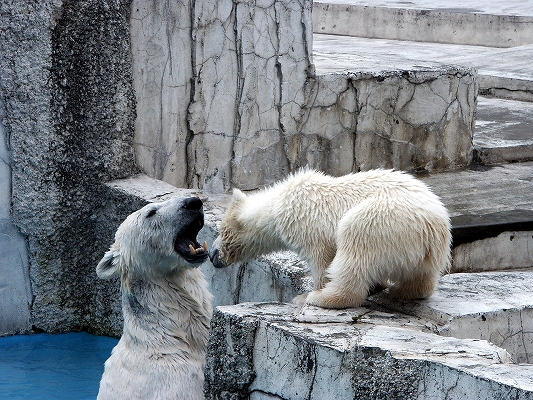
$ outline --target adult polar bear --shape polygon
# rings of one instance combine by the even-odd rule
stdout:
[[[193,198],[176,198],[159,203],[152,203],[133,213],[121,224],[116,233],[114,243],[96,267],[99,278],[107,279],[116,275],[121,277],[122,304],[124,320],[123,335],[106,362],[98,396],[99,400],[114,399],[166,399],[197,400],[203,398],[204,367],[209,325],[212,314],[212,297],[207,288],[207,283],[202,273],[197,267],[208,258],[206,243],[200,247],[196,238],[205,221],[201,199]]]
[[[391,295],[405,299],[425,298],[431,295],[441,274],[449,269],[451,252],[450,220],[446,209],[438,198],[424,183],[403,172],[386,170],[375,170],[338,177],[331,177],[312,170],[304,170],[267,189],[248,196],[238,190],[234,191],[233,198],[222,221],[219,236],[213,245],[210,257],[215,267],[221,267],[274,251],[285,249],[293,250],[309,263],[315,288],[306,298],[306,303],[327,308],[359,307],[374,286],[388,286]]]

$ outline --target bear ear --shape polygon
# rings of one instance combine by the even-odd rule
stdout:
[[[118,263],[119,253],[117,249],[112,247],[109,251],[106,252],[104,256],[97,265],[96,270],[97,276],[102,279],[109,279],[116,275],[118,271],[118,266],[117,268]]]
[[[237,189],[233,189],[233,202],[238,203],[246,199],[246,194],[244,194],[241,190]]]

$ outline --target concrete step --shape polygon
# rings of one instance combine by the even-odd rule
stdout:
[[[518,0],[467,0],[459,3],[453,0],[414,0],[410,1],[356,0],[315,0],[313,10],[313,23],[315,32],[320,33],[375,38],[488,46],[495,47],[512,47],[533,43],[533,8],[528,1]]]
[[[477,339],[486,340],[505,349],[516,363],[533,364],[533,331],[529,329],[533,316],[533,300],[530,287],[533,282],[533,270],[450,274],[440,279],[438,287],[433,295],[425,301],[404,301],[392,298],[383,293],[372,296],[371,301],[395,312],[414,316],[433,323],[433,332],[443,336],[465,339]]]
[[[533,101],[533,65],[530,61],[533,57],[533,44],[507,49],[479,46],[444,44],[356,37],[315,34],[313,44],[313,61],[318,74],[339,73],[344,71],[376,73],[380,71],[401,70],[407,71],[453,64],[477,68],[479,88],[481,94],[525,101]]]
[[[218,308],[215,312],[208,348],[206,372],[206,399],[215,399],[220,392],[231,398],[274,399],[364,399],[368,398],[391,399],[477,399],[481,400],[514,398],[533,399],[532,328],[533,305],[530,294],[533,277],[532,271],[484,274],[453,274],[442,279],[434,296],[426,301],[398,302],[388,298],[383,293],[356,309],[328,310],[307,306],[301,309],[293,305],[248,303]]]
[[[478,97],[476,120],[476,125],[473,142],[475,154],[474,159],[478,162],[485,165],[509,162],[516,162],[533,160],[533,103],[494,98]]]

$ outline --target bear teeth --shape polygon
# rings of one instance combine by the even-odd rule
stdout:
[[[192,255],[196,255],[198,251],[199,252],[207,252],[208,248],[207,242],[205,240],[203,246],[196,249],[194,247],[191,243],[189,246],[191,256]]]

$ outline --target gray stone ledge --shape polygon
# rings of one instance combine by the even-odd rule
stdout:
[[[533,284],[533,270],[450,274],[441,278],[437,290],[429,299],[422,301],[404,301],[389,298],[386,294],[381,293],[371,297],[372,301],[395,312],[412,315],[434,323],[434,332],[440,335],[459,338],[482,339],[487,340],[507,350],[515,362],[524,363],[533,363],[533,302],[530,291]]]
[[[163,201],[169,198],[179,196],[197,196],[205,200],[206,196],[201,191],[192,189],[181,189],[174,186],[163,181],[152,178],[144,174],[138,174],[127,178],[111,181],[106,184],[109,188],[118,190],[118,191],[144,200],[147,202]]]
[[[266,303],[247,303],[234,306],[219,307],[215,313],[209,345],[206,375],[206,399],[316,399],[335,398],[424,399],[430,398],[473,399],[533,398],[532,365],[513,365],[507,352],[483,340],[461,339],[440,336],[425,331],[418,321],[399,314],[384,315],[379,311],[363,308],[339,311],[323,310],[315,308],[306,310],[306,314],[314,318],[314,322],[302,322],[298,308],[294,305]]]
[[[533,17],[530,9],[525,5],[496,2],[496,6],[489,7],[492,12],[486,12],[487,6],[485,1],[470,1],[462,7],[456,2],[446,1],[434,2],[402,2],[388,3],[380,1],[332,0],[319,0],[314,3],[313,15],[314,31],[319,33],[400,40],[405,40],[501,47],[510,47],[533,43]]]

